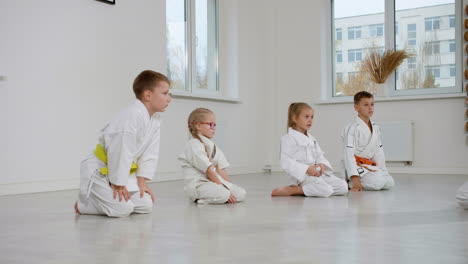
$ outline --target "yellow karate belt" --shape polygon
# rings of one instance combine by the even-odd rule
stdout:
[[[96,146],[96,150],[95,148],[94,153],[96,157],[107,165],[108,157],[107,159],[107,154],[105,150],[100,143]],[[132,163],[130,170],[130,174],[131,174],[135,173],[138,168],[137,164],[133,162]],[[108,175],[108,167],[104,167],[99,169],[102,175]]]

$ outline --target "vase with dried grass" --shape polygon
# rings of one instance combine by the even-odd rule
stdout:
[[[361,63],[360,68],[361,71],[364,72],[369,80],[377,84],[384,84],[387,79],[396,68],[406,59],[415,55],[406,50],[385,50],[382,55],[376,50],[372,50],[365,58]]]

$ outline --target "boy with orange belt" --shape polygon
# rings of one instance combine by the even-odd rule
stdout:
[[[374,100],[373,95],[364,91],[360,91],[354,97],[354,107],[358,114],[354,121],[346,126],[342,133],[342,138],[344,145],[344,164],[346,171],[346,175],[352,192],[367,190],[379,190],[392,188],[395,184],[393,179],[388,173],[385,162],[385,157],[381,140],[381,131],[379,126],[370,119],[374,112]]]

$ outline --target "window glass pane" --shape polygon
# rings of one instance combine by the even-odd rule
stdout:
[[[195,77],[195,87],[198,89],[212,90],[217,91],[217,78],[216,74],[217,66],[217,52],[216,19],[216,7],[215,0],[195,0],[195,30],[196,34],[195,47],[196,56]]]
[[[451,16],[449,16],[449,24],[450,28],[454,28],[455,26],[455,16],[453,15]]]
[[[368,81],[367,76],[360,71],[361,62],[365,58],[369,51],[375,50],[382,53],[385,45],[384,36],[384,10],[385,0],[357,0],[353,1],[345,0],[333,0],[333,20],[335,29],[344,29],[346,38],[339,40],[335,37],[334,42],[335,52],[340,51],[348,57],[343,59],[339,64],[334,59],[334,87],[333,96],[351,96],[360,91],[365,90],[375,94],[379,94],[383,93],[382,86]]]
[[[395,33],[395,46],[399,49],[409,49],[416,56],[409,59],[398,68],[399,76],[396,85],[396,90],[453,87],[455,84],[455,76],[445,73],[441,77],[441,71],[442,65],[446,65],[455,64],[455,28],[451,27],[449,20],[455,13],[455,7],[454,0],[427,0],[423,1],[413,0],[395,0],[395,17],[396,21],[402,30]],[[446,66],[443,66],[444,72],[448,72]],[[406,32],[402,31],[406,28]]]
[[[167,66],[167,73],[168,77],[171,81],[171,88],[178,90],[187,90],[186,69],[186,31],[185,8],[185,0],[166,0],[166,14],[167,40],[166,44]]]
[[[450,65],[450,77],[455,77],[456,75],[456,69],[455,64],[451,64],[453,65]]]
[[[342,30],[343,29],[340,28],[336,29],[336,40],[342,40]]]
[[[341,63],[342,61],[342,51],[337,51],[336,54],[336,58],[338,59],[336,59],[338,63]]]
[[[450,40],[449,43],[449,52],[455,52],[455,40]]]

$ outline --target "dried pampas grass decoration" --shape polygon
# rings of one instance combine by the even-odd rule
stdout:
[[[391,73],[406,59],[415,55],[405,50],[396,50],[398,51],[390,50],[386,50],[381,57],[380,53],[377,51],[371,51],[361,63],[361,71],[365,72],[370,80],[378,84],[383,84]]]

